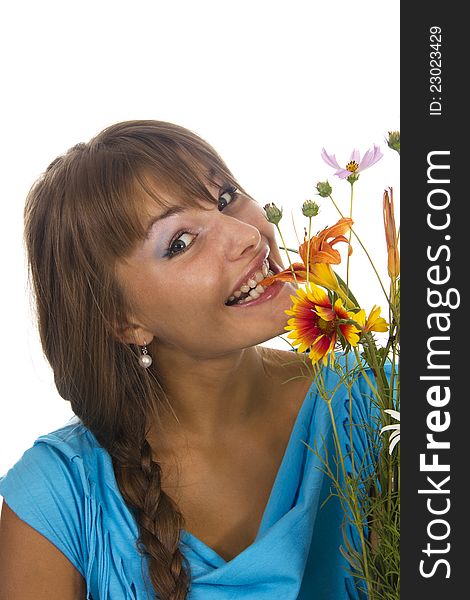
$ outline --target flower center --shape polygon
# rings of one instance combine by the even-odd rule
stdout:
[[[346,165],[346,169],[352,173],[355,173],[357,170],[359,166],[359,165],[355,160],[351,161]]]
[[[335,330],[335,320],[331,321],[327,321],[319,317],[317,325],[320,329],[326,336],[331,337],[333,333]]]

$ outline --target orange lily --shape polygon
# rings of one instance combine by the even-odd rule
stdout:
[[[346,242],[349,247],[348,253],[352,254],[352,248],[344,234],[349,230],[353,222],[351,218],[342,218],[334,225],[323,230],[311,238],[309,242],[306,238],[299,248],[299,253],[303,263],[293,263],[292,267],[265,279],[260,282],[263,287],[267,287],[276,281],[292,282],[296,281],[307,282],[307,263],[309,274],[309,281],[331,290],[342,292],[335,274],[330,265],[341,263],[341,257],[338,251],[333,246],[340,242]]]

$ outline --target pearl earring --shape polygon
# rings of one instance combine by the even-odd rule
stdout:
[[[141,355],[140,355],[138,360],[140,365],[141,366],[146,369],[150,367],[153,361],[152,362],[152,357],[148,354],[148,350],[145,341],[144,344],[141,348]]]

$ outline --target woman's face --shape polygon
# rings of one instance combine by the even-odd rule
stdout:
[[[220,201],[208,210],[181,205],[172,197],[170,212],[149,200],[148,235],[117,268],[118,279],[133,307],[133,314],[129,317],[128,342],[149,343],[154,336],[158,342],[202,358],[218,355],[258,344],[283,333],[288,318],[283,312],[291,306],[290,294],[294,293],[294,285],[276,283],[254,300],[240,304],[225,304],[235,291],[247,291],[243,285],[263,273],[263,261],[267,260],[274,273],[282,270],[283,264],[277,245],[274,226],[267,221],[263,208],[250,198],[229,185],[211,185],[207,188]]]

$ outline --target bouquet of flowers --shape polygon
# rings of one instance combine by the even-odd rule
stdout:
[[[297,251],[286,247],[279,224],[282,217],[282,209],[271,203],[264,207],[267,219],[276,226],[290,266],[280,273],[265,279],[262,283],[266,287],[276,281],[294,282],[297,287],[291,309],[286,312],[290,317],[286,328],[292,349],[302,352],[308,351],[309,372],[329,410],[335,442],[335,457],[322,457],[322,466],[332,482],[331,494],[337,496],[344,510],[343,539],[342,553],[346,558],[359,595],[366,593],[370,600],[399,600],[400,441],[400,282],[399,235],[395,223],[393,188],[389,187],[383,192],[383,218],[388,259],[388,285],[384,284],[370,255],[353,226],[354,191],[361,174],[384,156],[377,145],[361,156],[356,149],[343,169],[334,157],[323,148],[322,157],[340,179],[349,183],[349,214],[344,216],[333,196],[332,187],[328,181],[320,182],[315,186],[319,196],[332,202],[340,217],[337,223],[312,235],[312,220],[318,215],[320,207],[315,201],[306,200],[301,211],[308,221],[303,242]],[[330,368],[336,370],[342,383],[350,390],[354,379],[362,375],[371,387],[376,427],[350,421],[351,442],[346,451],[341,446],[330,396],[322,385],[320,363],[327,365],[329,360]],[[349,278],[349,268],[353,246],[356,242],[363,249],[386,298],[386,317],[381,316],[382,309],[375,304],[368,315],[351,289]],[[365,469],[359,460],[355,460],[352,427],[364,426],[370,446],[374,448],[372,469]],[[335,246],[343,242],[348,249],[345,280],[332,267],[341,263],[341,255]],[[387,145],[400,154],[400,132],[389,132]],[[359,533],[359,543],[353,543],[350,536],[351,526]],[[335,361],[335,352],[340,348],[346,361]],[[353,399],[349,394],[351,415]],[[291,258],[293,253],[299,254],[295,261]],[[318,448],[308,448],[319,455]],[[385,341],[379,342],[377,334]]]

